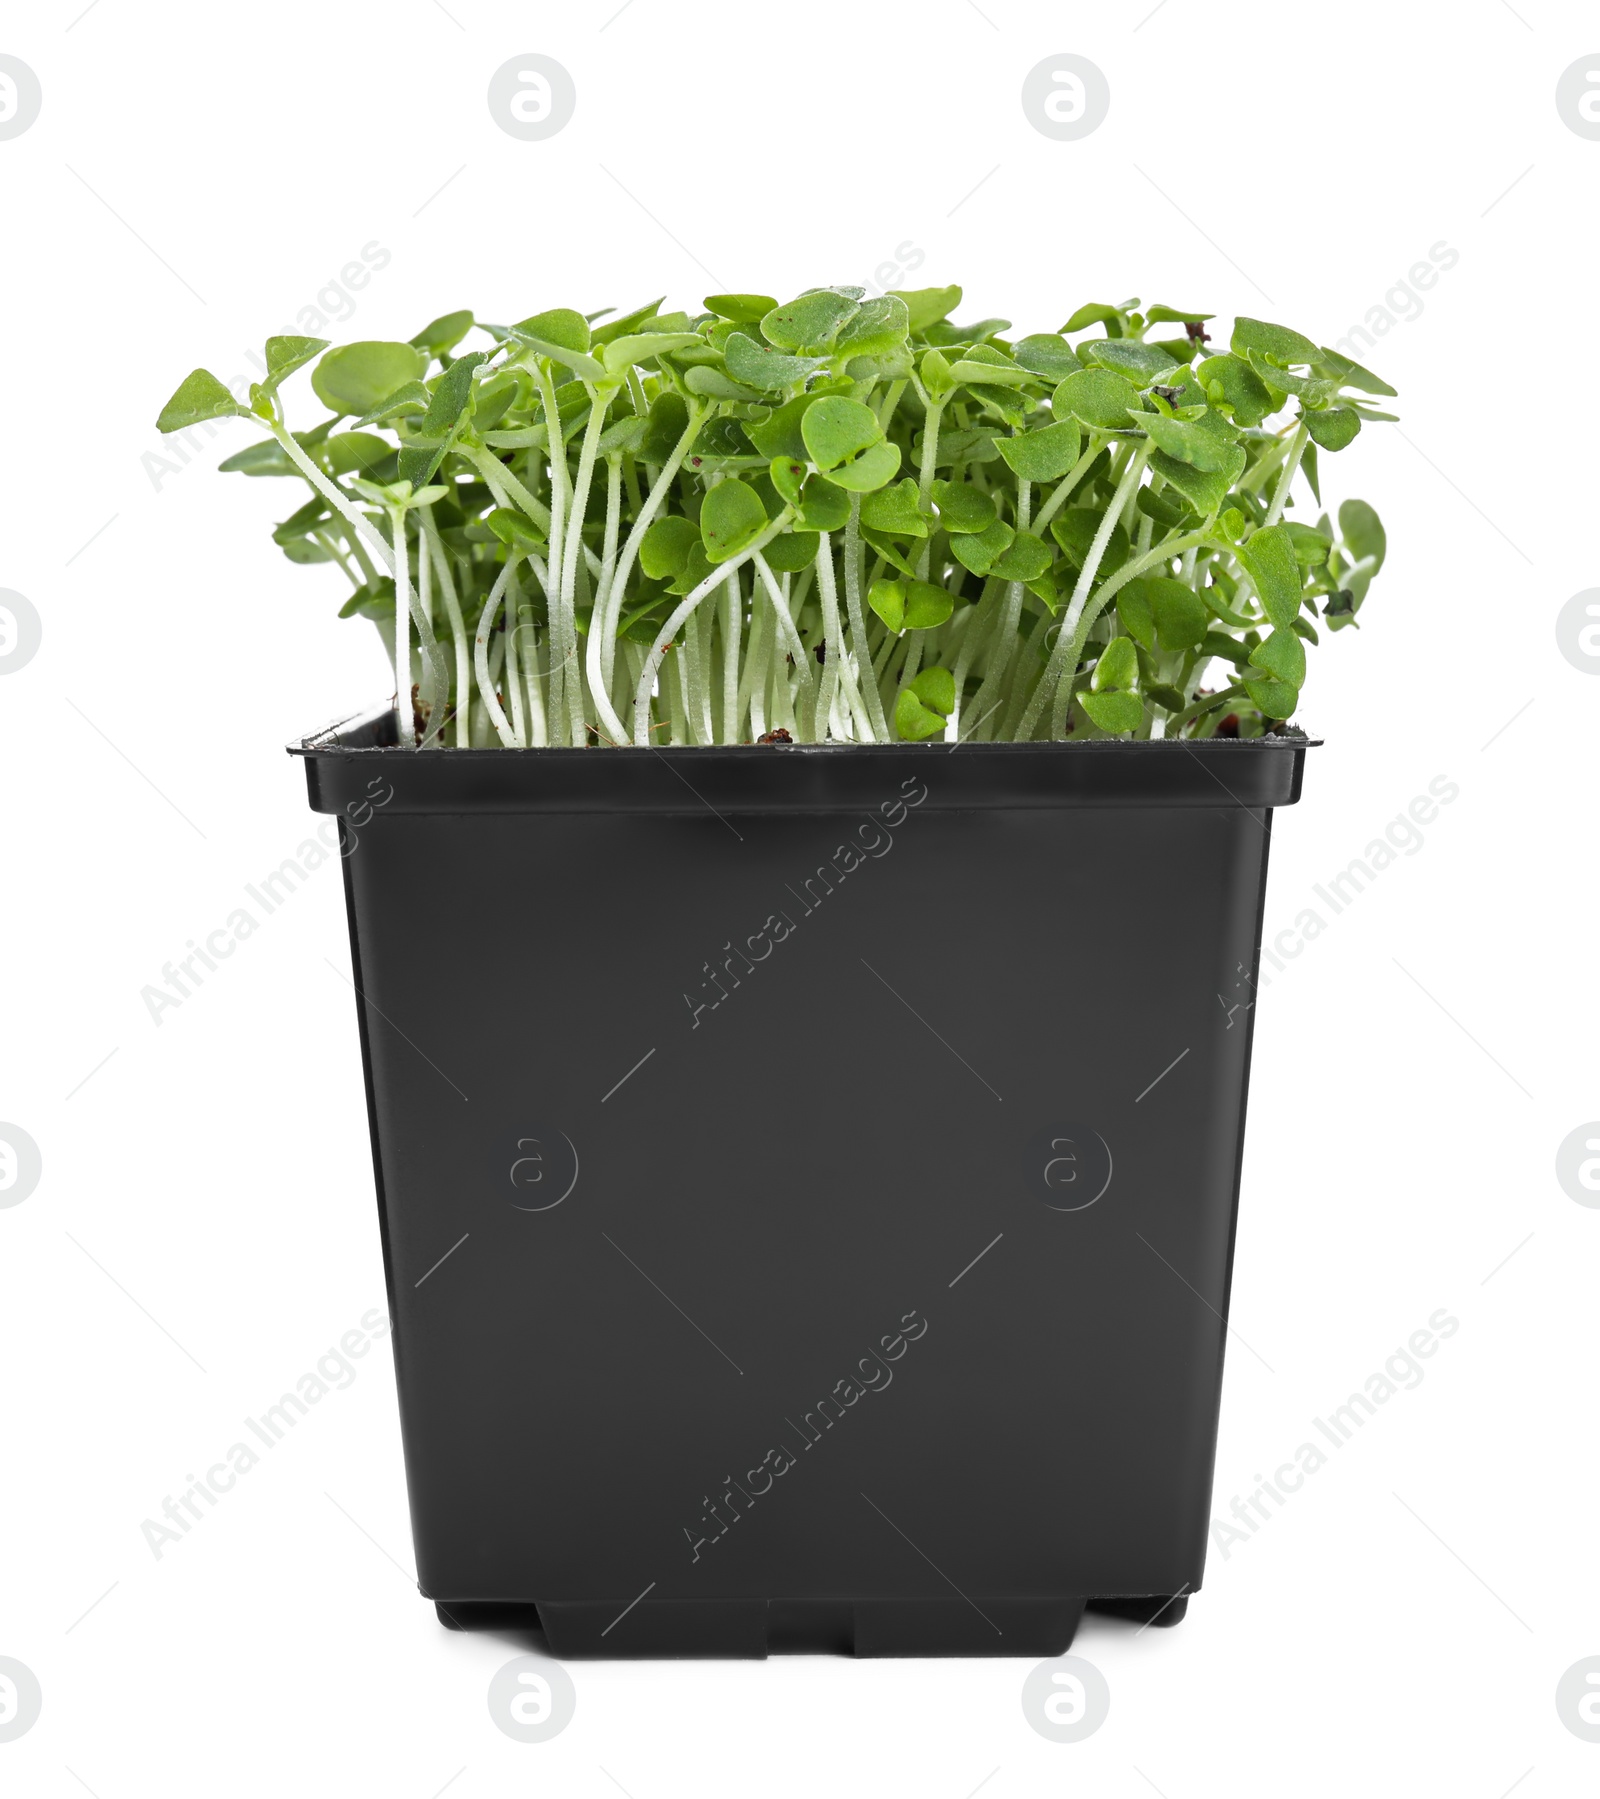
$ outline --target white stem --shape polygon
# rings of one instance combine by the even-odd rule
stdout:
[[[1278,523],[1286,503],[1293,478],[1301,463],[1308,439],[1308,429],[1303,420],[1297,428],[1291,441],[1288,457],[1273,497],[1263,528],[1269,527]]]
[[[518,747],[517,739],[497,698],[489,668],[488,641],[500,603],[510,577],[514,557],[509,557],[485,602],[477,627],[474,650],[475,666],[479,691],[492,723],[503,747]]]
[[[582,530],[600,437],[615,389],[600,390],[585,385],[590,397],[590,411],[580,453],[579,468],[571,496],[564,536],[564,555],[561,565],[563,651],[569,656],[568,669],[572,699],[569,704],[570,738],[573,747],[584,747],[588,736],[579,670],[576,627],[577,558],[582,546]],[[590,628],[592,636],[596,620],[591,613]],[[552,567],[557,560],[552,548]]]
[[[455,656],[456,744],[458,748],[469,747],[470,739],[471,652],[453,575],[430,508],[423,508],[422,513],[422,528],[438,577],[450,623]]]
[[[722,644],[722,742],[737,743],[742,740],[740,730],[742,712],[739,701],[740,650],[743,603],[739,575],[729,575],[724,591],[721,622]]]
[[[1127,459],[1127,465],[1087,553],[1050,660],[1018,729],[1019,738],[1028,739],[1047,700],[1051,701],[1051,738],[1063,735],[1075,667],[1064,667],[1108,542],[1142,474],[1154,446],[1147,443]]]
[[[597,685],[591,672],[591,686],[609,686],[613,675],[617,634],[627,583],[642,540],[667,496],[671,486],[704,421],[705,413],[701,407],[691,408],[688,424],[651,488],[624,544],[621,555],[610,581],[602,596],[605,612],[600,648],[603,682]],[[618,738],[626,738],[625,728],[619,718],[615,722]]]
[[[1040,509],[1033,527],[1035,534],[1042,535],[1051,520],[1075,489],[1104,447],[1105,440],[1092,433],[1090,446],[1057,485]]]
[[[521,587],[514,571],[515,555],[508,552],[508,565],[513,571],[507,584],[504,638],[505,650],[505,682],[510,701],[512,727],[519,747],[526,747],[529,743],[521,664],[521,647],[518,641],[521,604]]]
[[[345,520],[376,554],[389,573],[394,575],[394,560],[390,547],[365,517],[349,501],[343,490],[323,474],[284,427],[269,420],[268,429],[300,471],[316,490]]]
[[[613,742],[621,743],[626,735],[625,728],[612,703],[610,692],[610,671],[604,655],[604,621],[614,575],[620,512],[621,456],[613,452],[608,458],[607,503],[601,570],[585,648],[585,661],[589,687],[599,715],[599,727]]]
[[[649,713],[651,693],[667,647],[706,596],[746,562],[758,557],[761,549],[790,524],[794,510],[787,505],[750,546],[714,570],[685,597],[660,629],[651,647],[636,691],[634,740],[637,747],[647,747],[649,739]]]
[[[754,558],[754,568],[768,594],[773,610],[782,652],[790,657],[801,688],[801,711],[811,697],[814,680],[809,657],[794,621],[786,596],[780,589],[765,558],[758,554]],[[782,654],[774,657],[780,675],[784,680]],[[775,718],[775,723],[784,723],[782,719]]]
[[[841,627],[830,533],[820,533],[816,562],[817,577],[823,624],[824,661],[815,710],[813,734],[818,741],[825,741],[832,728],[834,697],[839,688],[841,667],[845,649]]]
[[[549,511],[549,568],[555,578],[547,584],[547,606],[550,649],[550,729],[553,740],[561,741],[568,735],[566,702],[566,631],[562,611],[561,581],[567,513],[569,473],[558,403],[550,371],[544,360],[535,358],[534,367],[546,418],[551,501]]]
[[[407,550],[404,507],[392,507],[389,512],[393,537],[393,566],[395,574],[394,663],[396,686],[395,700],[397,740],[402,745],[415,743],[416,737],[413,714],[410,639],[411,594],[409,556]]]
[[[860,496],[853,496],[844,538],[845,591],[851,643],[860,672],[870,730],[869,741],[888,741],[890,733],[876,681],[872,677],[862,597],[859,522]]]

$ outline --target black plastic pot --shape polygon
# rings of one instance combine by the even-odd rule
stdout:
[[[303,744],[312,807],[345,819],[347,897],[419,1581],[452,1624],[536,1613],[556,1654],[1056,1654],[1067,1647],[1085,1604],[1175,1623],[1203,1577],[1271,812],[1298,799],[1306,739],[1045,745],[410,752],[385,746],[386,715]]]

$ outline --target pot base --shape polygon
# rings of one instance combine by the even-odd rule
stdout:
[[[440,1622],[450,1629],[541,1630],[551,1654],[563,1660],[590,1657],[674,1657],[764,1659],[771,1654],[832,1654],[858,1657],[999,1656],[1054,1657],[1069,1648],[1085,1608],[1084,1598],[902,1599],[797,1599],[639,1602],[620,1617],[617,1601],[435,1602]],[[1185,1602],[1154,1599],[1137,1603],[1168,1607],[1158,1622],[1175,1621]]]

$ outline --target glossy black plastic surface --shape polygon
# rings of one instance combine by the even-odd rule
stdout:
[[[557,1654],[760,1654],[787,1647],[889,1654],[1055,1654],[1066,1648],[1085,1600],[1126,1608],[1196,1591],[1203,1577],[1271,807],[1298,797],[1305,742],[630,752],[405,752],[369,725],[303,746],[313,804],[346,817],[346,881],[419,1580],[447,1611],[534,1605]]]

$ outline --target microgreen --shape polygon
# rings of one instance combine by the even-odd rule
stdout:
[[[1373,373],[1284,325],[1240,316],[1223,348],[1211,315],[1133,301],[1078,307],[1060,328],[1012,336],[1006,319],[958,323],[959,287],[866,296],[851,286],[822,286],[781,303],[764,294],[712,294],[698,313],[664,312],[658,300],[620,316],[553,307],[505,327],[448,312],[403,343],[272,337],[246,405],[203,368],[183,381],[157,421],[164,433],[231,416],[256,420],[270,434],[224,461],[225,471],[304,480],[312,494],[272,534],[290,561],[336,563],[350,584],[340,614],[372,619],[394,663],[398,742],[430,748],[750,743],[781,731],[799,742],[974,741],[1263,735],[1295,716],[1317,632],[1353,626],[1388,547],[1377,513],[1359,498],[1322,511],[1320,457],[1343,453],[1393,390]],[[282,388],[301,369],[328,416],[304,431],[289,428]]]

